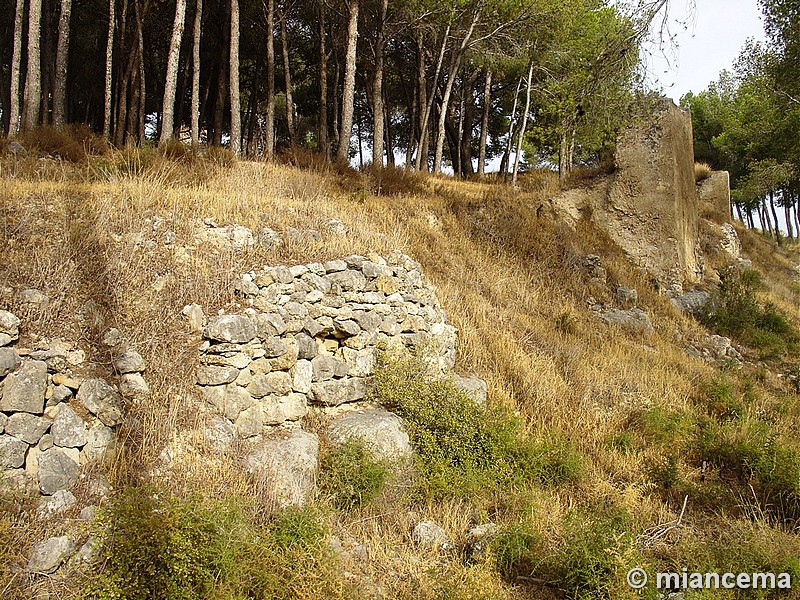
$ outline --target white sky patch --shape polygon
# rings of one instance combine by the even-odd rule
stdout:
[[[698,93],[706,89],[709,83],[718,79],[720,71],[732,68],[747,38],[752,37],[758,40],[764,40],[763,19],[757,0],[696,0],[694,9],[690,11],[690,3],[685,0],[673,0],[669,21],[670,33],[674,35],[678,47],[671,49],[668,42],[663,52],[655,50],[647,62],[652,87],[656,89],[663,88],[663,93],[677,103],[687,91]]]

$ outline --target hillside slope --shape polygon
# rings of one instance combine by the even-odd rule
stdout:
[[[31,501],[12,494],[4,498],[0,535],[4,556],[0,587],[6,595],[49,597],[149,597],[124,584],[124,564],[145,564],[169,583],[170,563],[151,564],[142,528],[173,530],[183,545],[174,559],[188,570],[180,591],[164,597],[270,597],[254,572],[273,572],[283,597],[486,598],[641,598],[625,581],[627,570],[781,572],[799,575],[800,440],[797,436],[799,407],[792,356],[744,348],[743,360],[701,360],[713,332],[677,310],[602,232],[585,222],[572,229],[552,216],[547,200],[558,192],[557,178],[547,173],[528,174],[521,192],[499,185],[382,173],[367,175],[208,159],[169,161],[143,150],[91,158],[82,166],[45,159],[4,159],[0,165],[0,307],[22,318],[20,345],[34,348],[58,337],[79,344],[93,370],[115,378],[104,335],[114,327],[145,357],[150,395],[130,405],[120,434],[124,442],[106,468],[115,492],[100,508],[110,508],[98,527],[125,527],[131,543],[106,544],[104,561],[90,569],[74,565],[60,577],[44,577],[24,572],[33,543],[75,529],[76,511],[93,501],[78,495],[78,506],[53,519],[37,518]],[[497,443],[517,475],[487,465],[475,472],[449,468],[387,481],[374,501],[344,508],[326,493],[305,513],[269,513],[235,458],[165,470],[162,451],[197,419],[192,407],[199,342],[180,313],[187,304],[200,304],[206,314],[243,309],[234,289],[240,275],[263,265],[321,262],[354,254],[387,256],[399,249],[420,263],[458,335],[457,372],[479,376],[488,382],[488,409],[475,429]],[[764,281],[757,302],[772,302],[791,324],[800,324],[794,254],[741,229],[744,248]],[[201,235],[211,224],[275,230],[285,242],[234,249],[205,242]],[[234,554],[225,569],[194,551],[206,533],[224,547],[236,548],[245,531],[275,550]],[[599,311],[632,302],[619,288],[633,289],[654,330],[615,326],[600,318]],[[457,549],[444,551],[414,544],[408,533],[422,519],[439,523]],[[490,521],[499,527],[483,551],[471,554],[467,530]],[[35,306],[20,300],[21,289],[40,289],[50,301]],[[378,380],[378,399],[392,395],[391,364]],[[168,504],[134,501],[143,485]],[[707,267],[724,268],[707,235]],[[340,468],[364,478],[363,457]],[[191,587],[206,576],[213,563],[215,585]],[[311,414],[306,427],[322,432],[321,417]],[[711,598],[736,598],[734,590],[716,590]],[[106,564],[106,579],[88,576]],[[339,551],[330,551],[329,534],[337,537]],[[168,526],[151,516],[169,514]]]

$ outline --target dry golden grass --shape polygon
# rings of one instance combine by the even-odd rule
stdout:
[[[700,183],[711,176],[713,169],[708,163],[695,163],[694,167],[695,179],[696,183]]]
[[[11,293],[2,296],[0,306],[24,315],[23,337],[58,337],[78,341],[101,372],[111,361],[99,338],[108,327],[116,326],[147,360],[151,399],[131,408],[125,431],[126,449],[115,471],[119,486],[145,477],[159,467],[159,453],[168,444],[187,449],[167,484],[180,493],[200,492],[211,497],[256,493],[233,459],[201,456],[192,440],[204,420],[192,398],[198,340],[189,333],[179,313],[185,304],[199,303],[208,314],[237,307],[231,286],[238,275],[261,264],[317,262],[354,253],[403,251],[413,256],[436,286],[449,319],[459,330],[458,369],[487,379],[491,401],[519,413],[527,429],[538,433],[556,432],[573,443],[587,459],[587,474],[578,485],[541,492],[523,500],[513,495],[485,505],[456,501],[425,506],[411,505],[400,494],[355,515],[334,514],[329,519],[334,532],[353,536],[371,549],[363,573],[394,598],[440,598],[442,581],[459,581],[464,598],[524,598],[531,592],[500,580],[490,562],[469,567],[412,547],[407,533],[416,519],[433,518],[458,542],[472,525],[491,519],[509,522],[523,515],[556,545],[564,516],[576,506],[616,505],[649,526],[674,518],[681,507],[666,505],[654,492],[646,470],[660,459],[657,448],[627,453],[609,445],[633,413],[654,405],[677,411],[690,411],[698,383],[714,373],[711,367],[686,355],[685,345],[705,335],[697,323],[679,315],[607,237],[586,223],[573,232],[538,209],[559,189],[558,176],[541,172],[525,176],[521,192],[487,182],[465,183],[442,177],[414,178],[411,194],[371,195],[355,184],[342,187],[335,172],[240,161],[230,167],[204,163],[199,174],[190,166],[157,158],[135,176],[108,170],[101,176],[96,163],[82,166],[26,158],[0,161],[0,288],[39,288],[53,299],[45,313],[24,313]],[[213,218],[218,224],[323,231],[321,241],[286,245],[276,250],[223,251],[198,243],[194,236],[203,218]],[[588,298],[613,305],[616,285],[637,288],[641,306],[652,316],[656,331],[647,337],[607,327],[588,307]],[[780,274],[770,285],[770,299],[800,322],[789,257],[779,255]],[[581,261],[589,253],[602,255],[610,280],[605,288],[590,284]],[[758,264],[775,265],[775,249],[756,236],[745,236],[745,247]],[[325,233],[325,220],[338,217],[349,227],[345,237]],[[406,189],[396,172],[384,175],[394,188]],[[175,242],[163,243],[168,231]]]

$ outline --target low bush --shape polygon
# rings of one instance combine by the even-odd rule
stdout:
[[[375,460],[362,442],[350,441],[339,447],[332,449],[322,457],[319,478],[320,490],[330,496],[335,507],[345,510],[364,507],[372,502],[380,492],[389,474],[387,466]]]
[[[405,420],[414,449],[424,495],[435,498],[480,496],[507,486],[536,482],[554,485],[576,480],[583,474],[584,460],[572,443],[555,434],[535,439],[523,430],[519,419],[502,410],[481,406],[457,388],[452,380],[436,378],[431,373],[426,360],[419,356],[398,357],[383,353],[379,358],[375,373],[374,399],[393,410]]]
[[[336,562],[325,542],[327,532],[318,514],[310,509],[288,509],[270,522],[256,517],[243,506],[232,502],[203,505],[199,501],[168,497],[153,488],[137,487],[127,489],[105,510],[98,523],[105,533],[99,573],[89,576],[83,596],[99,600],[171,600],[198,599],[325,598],[349,597],[337,571]]]
[[[19,136],[19,140],[23,147],[30,152],[32,150],[44,155],[48,155],[61,158],[74,163],[84,163],[87,158],[87,151],[80,142],[73,138],[67,130],[58,129],[51,126],[45,125],[37,127],[25,132]]]
[[[704,320],[705,324],[711,327],[720,334],[735,338],[745,345],[759,349],[762,359],[776,359],[788,354],[797,354],[799,334],[779,312],[773,304],[760,302],[757,295],[762,287],[761,278],[757,271],[750,269],[742,270],[732,269],[720,276],[722,280],[718,290],[709,301],[709,306],[702,312],[708,315]]]

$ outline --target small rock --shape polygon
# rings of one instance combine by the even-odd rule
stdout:
[[[335,218],[331,218],[324,222],[324,226],[327,231],[332,234],[338,236],[342,236],[346,235],[348,231],[346,225],[340,220]]]
[[[51,407],[67,401],[72,397],[72,393],[71,389],[65,386],[57,385],[53,387],[52,393],[46,404],[47,407]]]
[[[4,433],[5,427],[7,423],[8,418],[5,414],[1,413],[0,414],[0,434]]]
[[[98,507],[95,505],[91,505],[83,508],[80,512],[79,518],[83,521],[90,522],[94,520],[97,513]]]
[[[66,536],[49,538],[34,545],[27,567],[27,572],[34,573],[50,574],[56,571],[66,559],[70,557],[75,551],[74,543]]]
[[[47,385],[47,364],[42,361],[26,361],[20,369],[8,375],[3,382],[2,395],[0,402],[0,410],[8,412],[15,411],[22,411],[40,415],[44,408],[45,398],[44,398]]]
[[[59,406],[58,411],[51,428],[51,433],[53,437],[53,443],[57,446],[70,448],[81,447],[87,444],[88,438],[88,429],[87,425],[84,421],[72,408],[65,404]]]
[[[205,316],[201,306],[197,304],[191,304],[185,306],[182,310],[181,314],[186,318],[189,324],[191,331],[196,332],[202,332],[205,322]]]
[[[65,449],[57,448],[52,448],[41,453],[38,457],[38,477],[40,490],[45,495],[51,495],[60,490],[70,488],[77,482],[79,463]]]
[[[287,421],[296,421],[302,418],[308,414],[307,399],[306,394],[294,393],[283,396],[271,396],[263,401],[263,405],[264,423],[271,425],[276,425],[281,424]]]
[[[139,352],[134,349],[126,349],[123,353],[117,356],[113,363],[114,369],[120,374],[137,373],[145,371],[146,367],[146,364]]]
[[[129,373],[122,376],[119,384],[120,394],[125,398],[131,400],[144,400],[150,396],[150,390],[146,381],[141,373]]]
[[[264,421],[263,411],[261,406],[257,403],[241,412],[235,423],[236,429],[240,437],[245,438],[253,437],[261,434]]]
[[[87,442],[81,453],[82,462],[102,461],[108,452],[112,450],[114,446],[116,437],[112,429],[100,424],[96,424],[89,429],[87,437]]]
[[[485,406],[488,394],[488,387],[486,381],[477,377],[464,377],[454,374],[453,378],[456,388],[472,399],[478,406]]]
[[[19,326],[21,322],[19,318],[11,312],[4,310],[0,310],[0,339],[4,340],[4,342],[0,342],[0,346],[5,346],[19,338]]]
[[[642,309],[634,308],[629,310],[609,309],[603,312],[599,313],[600,317],[608,323],[614,325],[639,333],[644,333],[648,334],[654,331],[652,323],[648,315]]]
[[[51,426],[51,420],[33,414],[20,412],[12,414],[8,419],[5,428],[5,432],[31,445],[35,445]]]
[[[28,288],[20,291],[18,295],[18,301],[23,304],[28,304],[40,310],[46,309],[49,304],[50,299],[46,294],[39,290],[32,288]]]
[[[223,385],[234,381],[239,377],[240,369],[230,366],[199,365],[196,370],[196,377],[198,385]]]
[[[696,318],[701,318],[705,316],[705,312],[709,309],[709,301],[711,297],[708,292],[698,290],[685,292],[681,295],[670,299],[672,305],[681,312],[692,316]]]
[[[290,375],[292,379],[292,389],[296,392],[304,394],[308,394],[310,392],[313,378],[313,367],[311,362],[307,360],[299,360],[290,370]]]
[[[123,409],[120,395],[107,382],[102,379],[87,379],[80,387],[77,394],[77,398],[85,408],[98,417],[106,426],[113,426],[119,423],[122,419]]]
[[[19,367],[21,363],[21,360],[18,354],[12,349],[3,347],[4,348],[0,348],[0,377],[4,377]]]
[[[210,419],[208,426],[204,430],[204,435],[206,443],[211,452],[218,455],[224,454],[228,451],[236,437],[236,430],[231,422],[220,416],[215,416]]]
[[[621,286],[616,289],[617,301],[624,309],[628,309],[636,307],[638,300],[638,293],[636,289],[623,287]]]
[[[347,375],[349,368],[347,364],[331,356],[322,354],[317,356],[311,361],[313,381],[325,381],[337,377],[343,377]]]
[[[43,516],[47,516],[65,511],[73,506],[77,503],[76,497],[69,490],[60,490],[51,496],[41,498],[39,503],[38,510],[39,514]]]
[[[204,399],[215,408],[218,413],[223,415],[231,421],[235,423],[241,412],[251,407],[254,402],[253,397],[245,390],[235,384],[228,384],[224,386],[210,386],[201,388]]]
[[[315,402],[328,406],[338,406],[344,403],[354,402],[365,399],[367,392],[367,386],[364,378],[347,378],[347,379],[324,381],[312,384],[312,390],[311,394]]]
[[[122,343],[122,336],[120,331],[116,328],[110,328],[103,336],[102,340],[101,340],[104,345],[108,347],[114,347]]]
[[[268,227],[263,227],[258,234],[258,243],[267,251],[275,250],[281,247],[284,242],[282,236],[276,231]]]
[[[222,342],[237,343],[246,343],[252,340],[256,335],[256,327],[250,319],[242,315],[225,314],[210,319],[204,330],[205,335],[210,339]]]
[[[94,536],[90,536],[80,549],[77,556],[85,563],[93,563],[100,558],[102,547],[102,543],[99,537]]]
[[[438,548],[444,550],[451,550],[455,548],[454,544],[451,542],[443,529],[439,525],[432,521],[423,521],[416,524],[411,531],[411,539],[417,546],[432,548]]]
[[[0,435],[0,469],[17,469],[23,467],[25,463],[25,457],[28,450],[28,443],[9,435]]]

